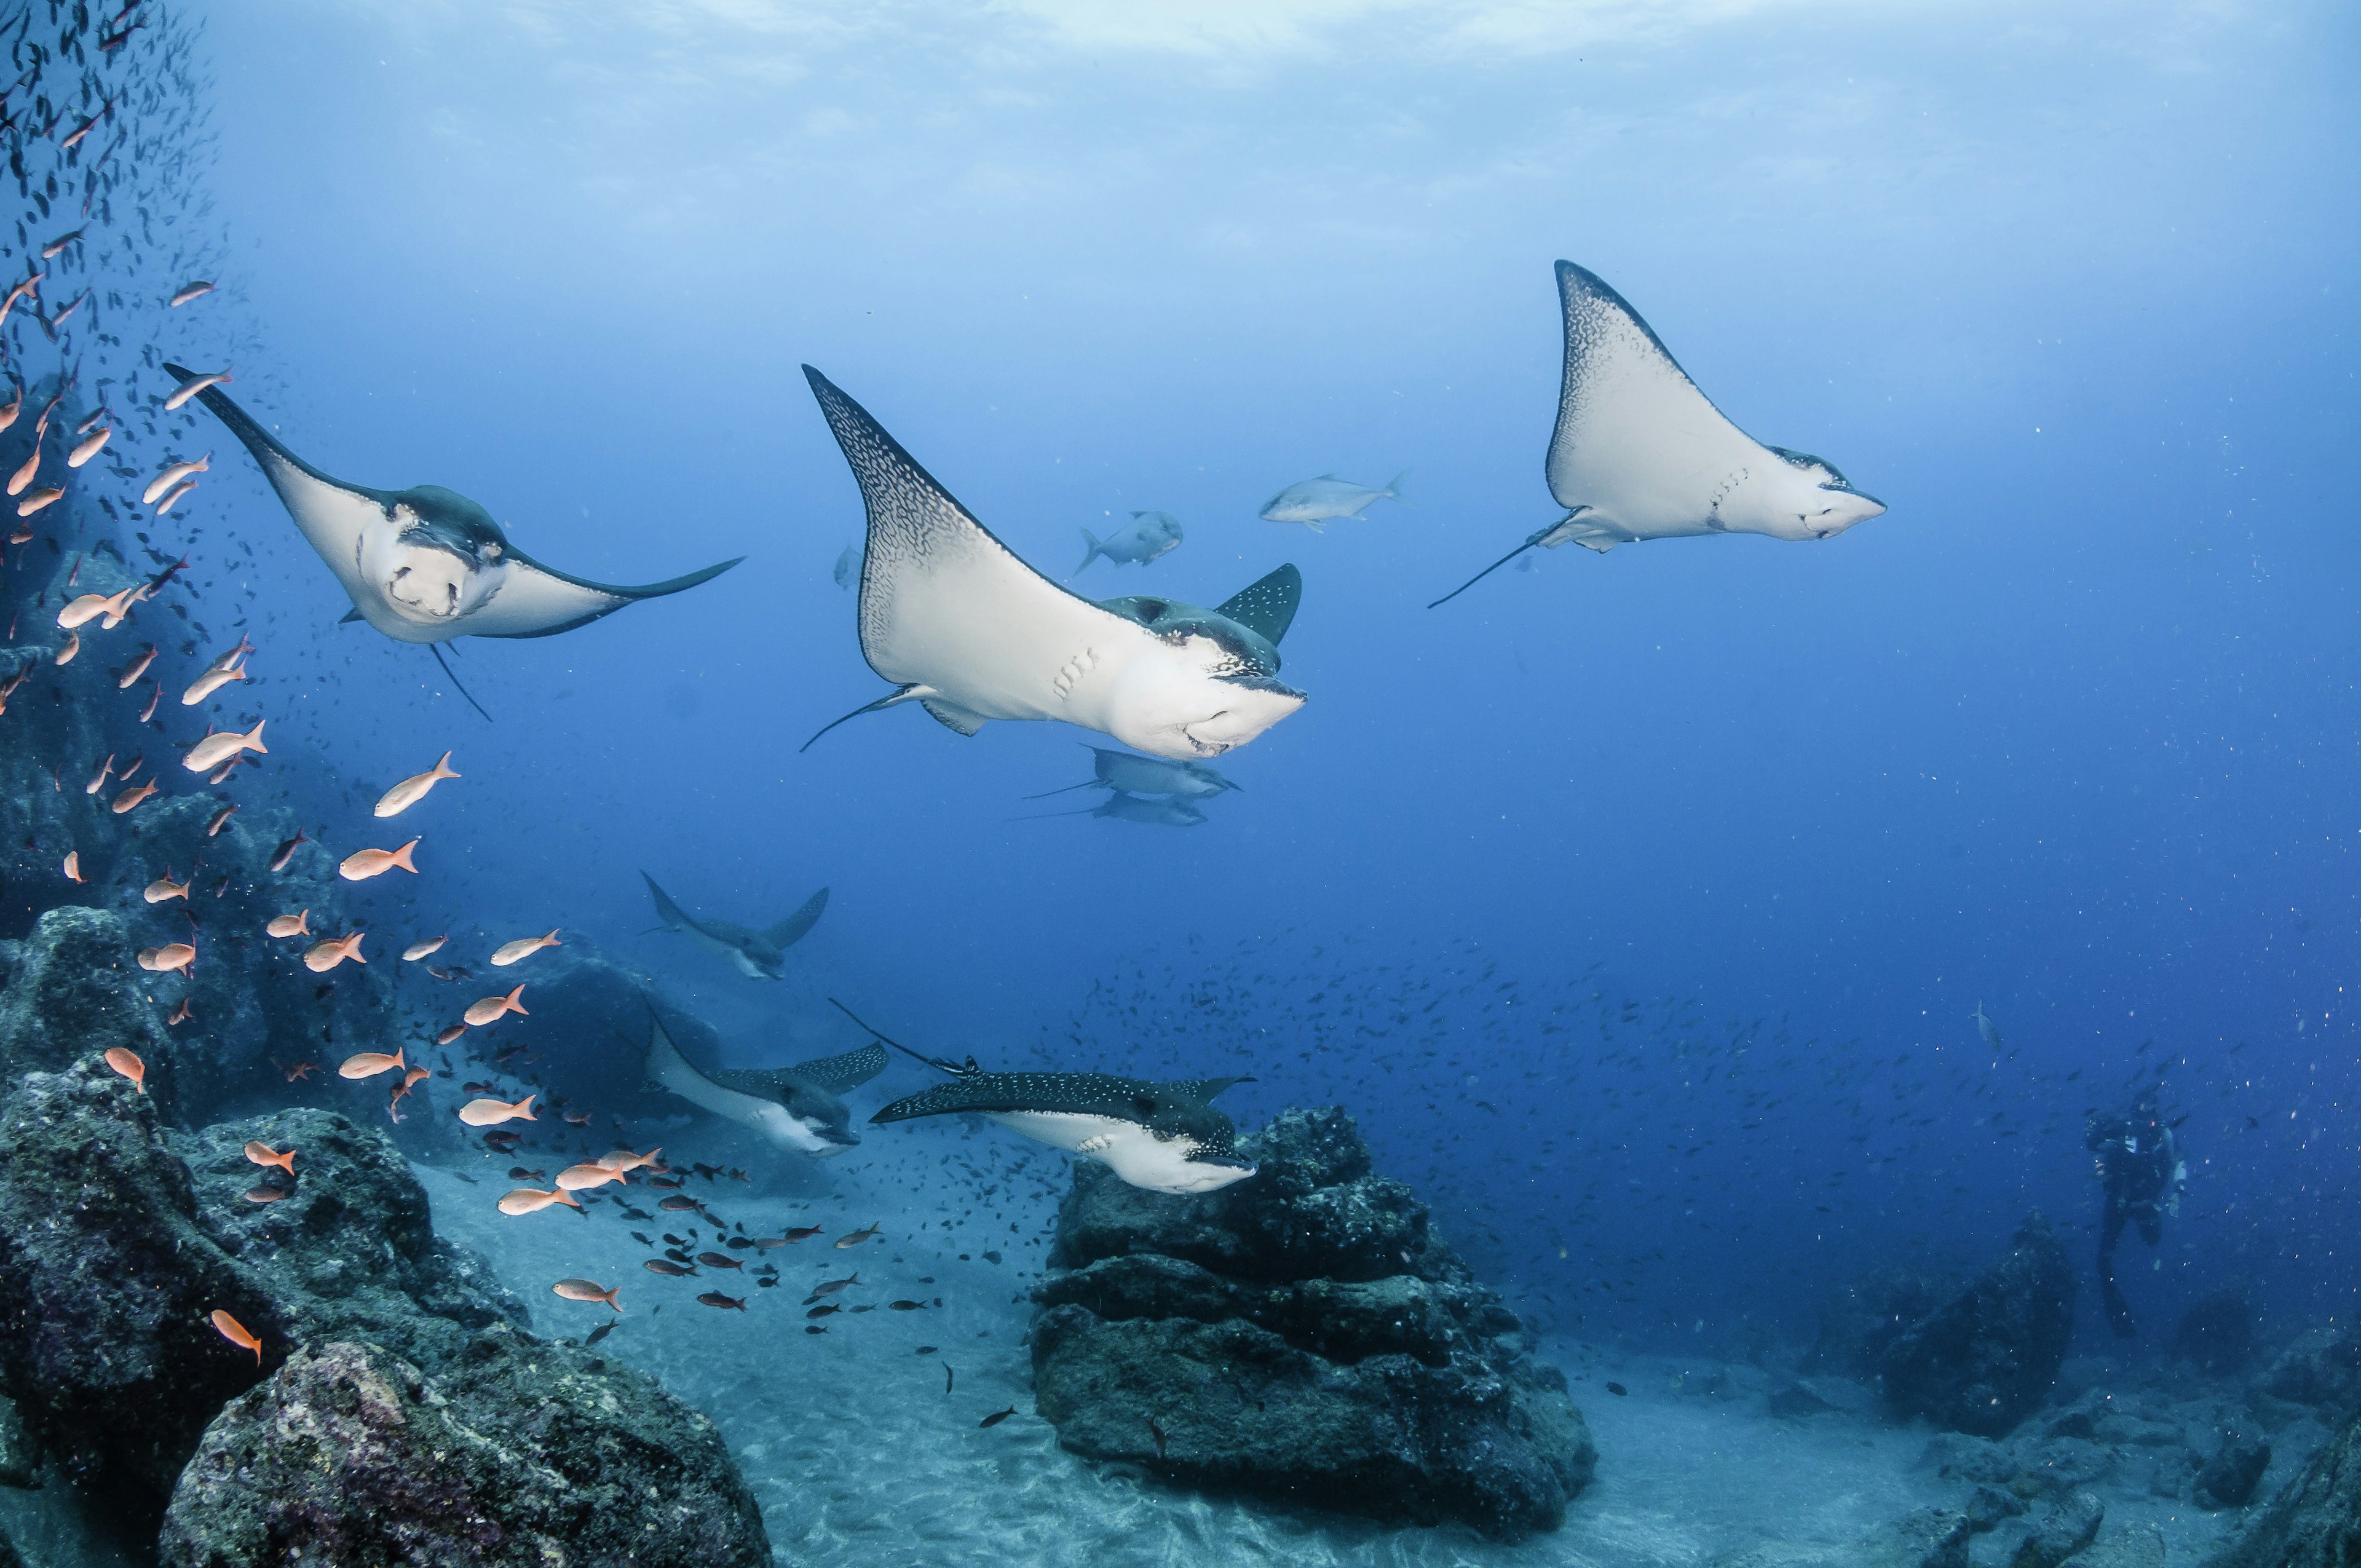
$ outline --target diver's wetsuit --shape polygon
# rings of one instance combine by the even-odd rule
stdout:
[[[2086,1132],[2086,1144],[2095,1156],[2095,1173],[2103,1185],[2105,1205],[2097,1262],[2104,1310],[2117,1338],[2132,1338],[2136,1332],[2128,1306],[2114,1278],[2114,1251],[2126,1221],[2136,1222],[2143,1241],[2153,1247],[2160,1243],[2163,1216],[2169,1212],[2176,1213],[2186,1172],[2172,1128],[2161,1121],[2153,1091],[2140,1096],[2128,1114],[2092,1116]]]

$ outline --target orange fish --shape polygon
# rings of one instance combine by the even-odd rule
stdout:
[[[192,1002],[190,996],[184,995],[166,1021],[168,1026],[176,1026],[192,1017]]]
[[[419,801],[440,781],[462,777],[448,766],[452,753],[447,750],[429,772],[413,775],[401,781],[386,792],[376,804],[373,814],[380,818],[396,816]]]
[[[25,494],[16,505],[16,514],[21,518],[36,513],[62,498],[65,492],[60,487],[47,486],[35,488]]]
[[[620,1309],[616,1298],[620,1288],[605,1288],[589,1281],[577,1278],[566,1278],[556,1282],[552,1288],[555,1294],[570,1300],[605,1303],[619,1313]]]
[[[310,935],[308,925],[308,906],[294,916],[281,916],[274,917],[266,924],[266,932],[269,937],[280,938]]]
[[[406,962],[419,960],[430,956],[445,945],[447,939],[447,934],[433,938],[414,942],[403,949],[402,959]]]
[[[446,1046],[456,1040],[466,1033],[468,1026],[463,1023],[449,1025],[435,1036],[434,1043],[440,1046]]]
[[[420,839],[414,839],[396,850],[363,849],[346,858],[338,867],[339,875],[346,880],[357,881],[371,879],[397,867],[415,874],[417,869],[412,861],[412,853]]]
[[[204,833],[209,837],[216,836],[226,828],[231,818],[238,809],[237,805],[232,804],[223,806],[209,821]]]
[[[402,1051],[399,1049],[391,1055],[373,1052],[356,1053],[346,1059],[337,1069],[341,1077],[350,1080],[367,1079],[391,1070],[399,1070],[405,1067]]]
[[[140,967],[152,972],[165,972],[176,970],[187,974],[192,973],[195,951],[192,944],[173,943],[138,950],[137,960]]]
[[[661,1152],[660,1147],[642,1156],[628,1149],[616,1150],[600,1157],[598,1163],[616,1171],[631,1171],[656,1163]]]
[[[79,865],[78,851],[70,851],[63,861],[62,870],[64,876],[69,880],[77,883],[82,883],[85,880],[81,872]]]
[[[114,772],[114,754],[110,753],[100,769],[85,786],[85,794],[94,795],[98,794]]]
[[[193,773],[205,773],[247,751],[268,754],[268,748],[260,740],[265,721],[258,720],[252,732],[242,735],[234,731],[210,732],[192,747],[183,761],[183,767]]]
[[[151,692],[150,696],[140,716],[139,721],[145,723],[152,718],[161,696],[160,683],[151,684]]]
[[[295,1151],[291,1149],[283,1152],[274,1151],[266,1144],[258,1141],[249,1141],[244,1146],[244,1154],[249,1161],[259,1166],[279,1168],[294,1177],[292,1161]]]
[[[595,1188],[609,1182],[628,1182],[628,1177],[624,1171],[595,1163],[577,1165],[561,1171],[555,1184],[565,1190],[576,1191]]]
[[[565,1190],[544,1191],[530,1189],[519,1189],[507,1193],[499,1201],[498,1208],[503,1214],[518,1216],[535,1212],[555,1204],[563,1204],[579,1209],[581,1205]]]
[[[71,662],[79,652],[81,644],[78,632],[70,631],[66,640],[53,657],[53,663],[61,666]]]
[[[490,996],[480,999],[468,1006],[464,1014],[467,1023],[474,1027],[486,1025],[511,1012],[522,1015],[530,1015],[518,1001],[523,988],[522,984],[504,996]]]
[[[544,937],[515,939],[503,945],[494,952],[489,960],[493,967],[505,967],[515,964],[541,949],[563,945],[556,940],[557,928],[554,928]]]
[[[108,1067],[132,1081],[137,1091],[144,1095],[145,1064],[141,1058],[126,1047],[115,1047],[105,1050],[104,1059]]]
[[[342,938],[322,940],[305,951],[303,962],[313,972],[326,972],[346,959],[366,964],[367,959],[360,953],[359,947],[366,932],[355,931]]]
[[[537,1120],[530,1108],[538,1096],[537,1092],[511,1104],[489,1098],[478,1098],[471,1101],[458,1112],[459,1120],[470,1126],[493,1126],[516,1119]]]
[[[254,1352],[258,1367],[261,1365],[262,1353],[261,1342],[227,1311],[216,1309],[210,1315],[214,1326],[226,1340],[243,1349],[250,1349]]]
[[[126,814],[159,791],[152,776],[136,788],[124,790],[113,801],[111,810],[117,815]]]
[[[286,1189],[264,1183],[247,1190],[243,1195],[247,1201],[258,1203],[267,1203],[279,1201],[291,1195]]]
[[[422,1080],[431,1075],[431,1069],[422,1066],[412,1065],[406,1073],[403,1081],[405,1087],[413,1086]]]
[[[300,830],[294,838],[281,842],[275,850],[268,868],[274,873],[282,871],[291,859],[295,851],[302,844],[311,841],[306,834]]]
[[[167,873],[146,886],[143,892],[145,902],[152,905],[178,898],[186,900],[189,891],[189,882],[173,882],[169,866]]]
[[[126,690],[143,675],[158,654],[157,645],[151,644],[128,664],[118,680],[118,689]]]

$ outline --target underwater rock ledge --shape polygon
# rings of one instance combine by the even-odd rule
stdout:
[[[1080,1164],[1061,1211],[1031,1338],[1038,1409],[1071,1453],[1129,1463],[1173,1481],[1405,1524],[1467,1523],[1488,1536],[1511,1540],[1555,1528],[1595,1471],[1596,1450],[1560,1371],[1531,1357],[1521,1323],[1433,1232],[1428,1211],[1403,1184],[1372,1173],[1367,1146],[1343,1110],[1288,1110],[1240,1146],[1259,1174],[1218,1192],[1178,1200],[1130,1187],[1098,1164]]]
[[[769,1545],[743,1480],[712,1423],[643,1375],[525,1332],[526,1311],[476,1253],[434,1235],[425,1193],[389,1138],[331,1112],[299,1108],[184,1133],[164,1124],[158,1102],[92,1056],[60,1072],[28,1072],[0,1106],[0,1386],[76,1486],[133,1527],[168,1518],[165,1561],[197,1563],[546,1563],[550,1541],[567,1541],[570,1563],[768,1563]],[[249,1138],[294,1154],[292,1190],[270,1202],[249,1200],[263,1173],[244,1152]],[[259,1355],[228,1342],[210,1319],[225,1310],[262,1343]]]

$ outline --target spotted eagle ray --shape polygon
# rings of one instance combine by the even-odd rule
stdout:
[[[1085,746],[1094,754],[1094,779],[1023,798],[1039,799],[1077,789],[1102,788],[1131,795],[1161,795],[1181,799],[1209,796],[1242,787],[1204,762],[1177,762],[1157,758],[1146,758],[1110,749]]]
[[[1100,1073],[985,1071],[970,1057],[962,1064],[925,1055],[877,1033],[831,997],[830,1001],[880,1041],[951,1076],[949,1081],[888,1104],[870,1118],[874,1124],[954,1113],[976,1113],[1044,1144],[1105,1164],[1127,1184],[1176,1196],[1212,1191],[1255,1175],[1257,1168],[1235,1157],[1235,1124],[1209,1102],[1224,1090],[1252,1078],[1241,1076],[1169,1081],[1141,1080]]]
[[[392,492],[336,480],[297,456],[217,387],[207,386],[196,396],[247,446],[309,543],[321,556],[352,602],[346,620],[360,620],[395,641],[430,646],[441,661],[439,644],[467,635],[511,639],[543,637],[577,629],[637,601],[675,594],[704,583],[738,564],[740,557],[663,582],[640,586],[607,585],[557,571],[516,547],[483,507],[457,492],[432,484]],[[169,362],[163,368],[187,384],[193,374]]]
[[[770,928],[757,931],[726,921],[699,919],[688,915],[642,872],[654,901],[662,929],[688,934],[697,944],[730,961],[750,979],[776,981],[781,979],[785,950],[801,939],[814,927],[826,905],[829,890],[824,887],[810,896],[796,911]]]
[[[1159,598],[1089,601],[1051,582],[1020,559],[942,488],[858,404],[807,365],[805,372],[862,490],[869,523],[857,612],[862,656],[895,690],[823,728],[812,740],[852,718],[911,701],[957,734],[974,735],[988,719],[1060,719],[1107,734],[1139,751],[1178,761],[1216,755],[1246,743],[1301,706],[1306,696],[1277,680],[1277,643],[1301,594],[1300,576],[1285,565],[1212,611]],[[1285,617],[1273,622],[1257,613],[1284,600]]]
[[[1788,541],[1824,540],[1886,510],[1883,503],[1857,490],[1833,465],[1817,456],[1758,443],[1740,430],[1697,388],[1647,323],[1611,287],[1582,267],[1562,260],[1555,264],[1566,338],[1559,413],[1544,465],[1549,488],[1567,514],[1428,608],[1444,603],[1526,551],[1576,543],[1601,554],[1625,542],[1723,532],[1757,533]]]
[[[754,1130],[781,1149],[823,1158],[860,1143],[850,1126],[850,1112],[838,1095],[875,1077],[887,1064],[885,1050],[877,1041],[853,1051],[803,1062],[784,1069],[697,1069],[678,1050],[651,1006],[651,1036],[644,1067],[653,1083],[715,1114]]]

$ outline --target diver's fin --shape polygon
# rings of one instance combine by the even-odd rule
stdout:
[[[1300,570],[1289,563],[1265,576],[1215,608],[1215,612],[1255,630],[1275,646],[1282,641],[1299,608],[1302,585]]]
[[[885,696],[867,704],[832,721],[818,731],[799,748],[799,752],[808,751],[811,745],[830,730],[852,718],[912,699],[924,689],[920,683],[911,683],[901,686]]]

